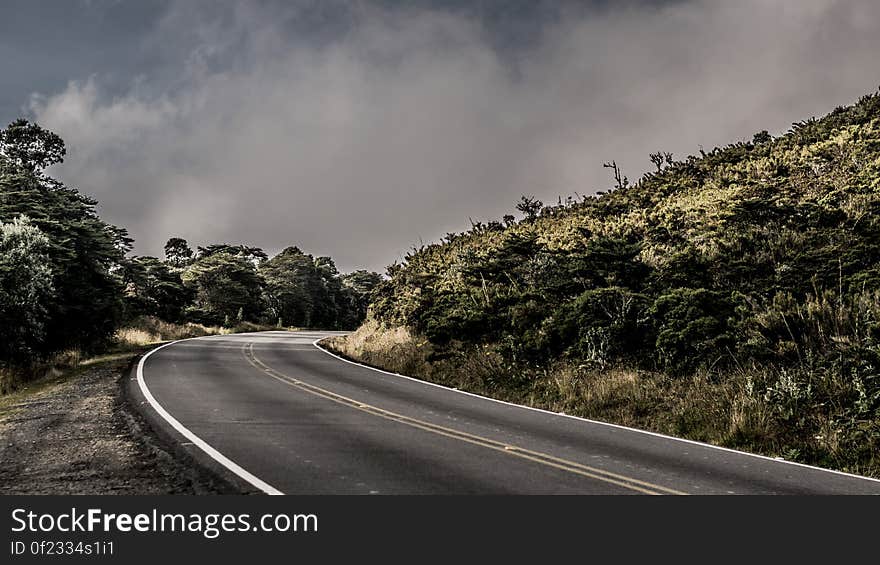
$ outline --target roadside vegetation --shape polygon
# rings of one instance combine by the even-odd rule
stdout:
[[[678,160],[663,150],[649,156],[654,170],[631,184],[615,161],[606,163],[614,186],[595,196],[563,199],[549,206],[525,195],[518,205],[519,218],[511,214],[414,250],[388,270],[389,279],[379,285],[366,323],[350,337],[331,343],[341,353],[377,366],[488,395],[575,414],[858,473],[880,476],[880,95],[873,94],[820,118],[800,122],[779,138],[762,131],[747,140]]]
[[[655,169],[632,184],[616,162],[607,162],[612,188],[592,196],[562,199],[550,206],[524,195],[513,213],[413,250],[384,277],[368,271],[341,274],[330,257],[316,257],[292,245],[271,257],[261,248],[225,243],[192,247],[183,238],[169,238],[162,257],[134,256],[127,232],[100,219],[93,199],[47,175],[46,169],[66,157],[63,140],[34,124],[19,119],[0,133],[0,393],[55,378],[108,355],[130,354],[156,343],[190,336],[294,327],[359,330],[330,344],[347,356],[388,369],[494,397],[868,475],[880,474],[880,95],[868,95],[819,119],[801,121],[779,138],[760,131],[751,139],[679,159],[662,150],[648,156]]]
[[[76,366],[80,360],[116,350],[195,335],[287,327],[355,328],[364,318],[372,289],[382,279],[378,274],[365,271],[341,274],[330,257],[315,257],[292,245],[271,258],[261,249],[238,244],[213,244],[193,250],[183,238],[170,238],[161,258],[131,255],[133,241],[124,229],[108,224],[97,215],[96,201],[46,174],[47,168],[65,159],[65,144],[58,136],[22,118],[0,132],[0,394],[56,371]]]
[[[143,316],[130,321],[118,329],[99,351],[88,353],[76,348],[72,348],[57,352],[40,359],[35,359],[25,365],[0,367],[0,396],[15,393],[25,394],[59,383],[84,371],[99,366],[131,359],[160,343],[184,338],[231,333],[238,331],[259,331],[271,328],[249,324],[245,327],[235,328],[211,327],[193,323],[179,324],[169,323],[154,317]],[[1,409],[4,401],[0,401]]]

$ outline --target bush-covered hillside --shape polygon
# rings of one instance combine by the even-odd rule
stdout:
[[[603,195],[546,206],[525,197],[518,207],[525,217],[481,224],[410,253],[402,264],[393,265],[374,302],[369,323],[341,349],[376,363],[393,365],[383,348],[411,349],[408,371],[492,394],[708,440],[866,472],[877,472],[880,449],[880,120],[880,95],[867,95],[850,107],[839,107],[823,118],[799,122],[777,139],[762,131],[752,139],[677,161],[661,151],[651,156],[656,169],[631,186],[611,162],[616,188]],[[596,391],[625,369],[628,392],[604,397]]]

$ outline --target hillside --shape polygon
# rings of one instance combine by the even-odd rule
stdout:
[[[880,471],[880,232],[880,95],[874,94],[822,117],[801,122],[776,139],[762,131],[749,140],[676,161],[661,152],[651,157],[657,168],[632,185],[619,176],[610,192],[548,207],[525,198],[519,207],[526,217],[486,223],[411,252],[402,263],[389,267],[390,279],[378,288],[367,323],[336,348],[366,362],[497,397],[803,461],[877,475]]]

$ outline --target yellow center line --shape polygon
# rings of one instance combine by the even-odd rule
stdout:
[[[687,493],[607,471],[539,452],[424,421],[370,405],[302,381],[279,372],[258,359],[253,350],[253,342],[242,346],[244,357],[252,366],[279,381],[314,395],[366,413],[436,434],[490,449],[516,457],[646,494],[656,495],[661,494],[683,495]]]

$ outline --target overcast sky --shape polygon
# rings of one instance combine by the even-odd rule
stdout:
[[[68,159],[52,173],[99,200],[103,218],[128,229],[136,241],[135,253],[159,255],[167,238],[180,235],[195,245],[213,242],[247,243],[274,252],[289,245],[334,257],[343,271],[363,267],[382,271],[414,245],[469,227],[469,220],[500,219],[524,193],[555,202],[558,196],[592,193],[610,186],[609,172],[601,164],[614,158],[632,180],[650,167],[648,154],[661,148],[680,157],[751,136],[763,128],[781,134],[794,122],[852,102],[880,85],[880,3],[875,0],[718,0],[562,2],[556,1],[404,2],[131,0],[0,1],[0,118],[5,123],[23,115],[60,134],[68,143]]]

